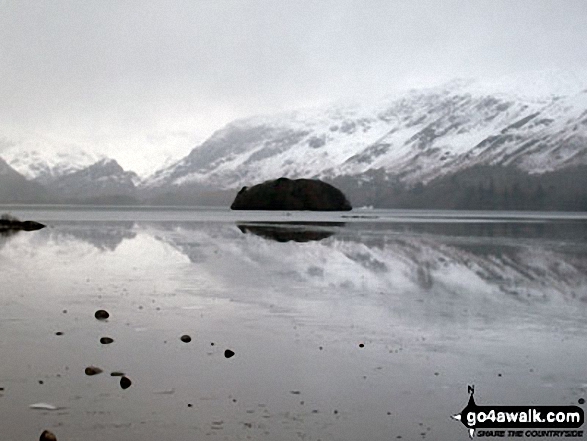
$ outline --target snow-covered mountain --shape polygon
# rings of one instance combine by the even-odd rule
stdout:
[[[2,156],[11,167],[30,180],[34,180],[42,184],[46,184],[56,179],[87,167],[105,158],[104,155],[97,154],[73,147],[61,149],[54,148],[50,145],[44,145],[43,148],[27,147],[23,147],[20,145],[16,145],[2,152]]]
[[[134,197],[136,190],[135,184],[138,180],[138,176],[133,172],[125,171],[114,159],[103,159],[87,167],[82,169],[57,178],[50,182],[47,186],[52,192],[60,198],[67,200],[103,200],[104,198],[121,197]]]
[[[182,160],[157,172],[144,182],[148,188],[191,185],[230,189],[281,176],[331,178],[342,175],[359,177],[370,171],[381,170],[409,185],[428,182],[439,177],[453,174],[476,165],[494,165],[513,166],[530,173],[542,173],[587,163],[587,89],[565,96],[547,93],[542,97],[514,94],[502,84],[456,81],[437,88],[411,91],[402,96],[392,97],[373,105],[351,105],[302,110],[273,116],[257,117],[235,121],[217,132]]]
[[[2,156],[5,160],[1,158],[0,185],[3,189],[0,199],[7,202],[14,201],[59,202],[94,201],[114,202],[119,201],[131,202],[135,196],[136,188],[140,181],[136,173],[124,170],[116,161],[99,154],[90,153],[77,148],[56,150],[50,147],[42,150],[22,148],[18,145],[2,151]],[[26,188],[26,198],[21,194]]]
[[[85,152],[74,145],[56,149],[55,144],[4,145],[0,155],[13,170],[48,189],[54,200],[144,201],[153,204],[227,204],[238,188],[283,176],[291,178],[320,178],[340,187],[350,198],[353,205],[414,208],[531,209],[587,210],[587,81],[580,76],[555,71],[486,81],[456,80],[438,87],[397,93],[375,102],[345,103],[236,120],[222,128],[180,160],[164,165],[152,175],[142,179],[135,173],[123,170],[117,162],[102,155]]]
[[[39,184],[28,180],[21,174],[19,173],[4,160],[0,157],[0,202],[25,202],[29,203],[42,202],[47,196],[47,192],[45,188]]]

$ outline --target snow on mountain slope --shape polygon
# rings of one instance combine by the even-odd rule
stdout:
[[[29,179],[45,184],[65,175],[78,171],[104,158],[103,155],[92,153],[76,148],[68,148],[58,149],[51,146],[46,146],[42,148],[34,147],[24,147],[19,145],[2,152],[2,156],[17,171]]]
[[[63,198],[70,199],[97,198],[95,197],[118,195],[133,195],[135,191],[135,183],[138,178],[136,173],[123,170],[116,160],[109,159],[102,159],[94,164],[72,173],[57,178],[48,184],[48,188]]]
[[[331,177],[343,175],[358,176],[370,170],[382,169],[408,183],[425,182],[477,164],[492,165],[513,165],[532,173],[540,173],[579,164],[587,164],[587,91],[580,91],[568,96],[545,93],[545,97],[529,96],[521,97],[510,92],[490,91],[492,87],[506,87],[470,81],[455,81],[441,87],[411,91],[400,97],[392,97],[370,106],[333,106],[322,109],[309,109],[273,116],[250,118],[236,121],[219,130],[182,160],[157,172],[145,181],[145,185],[152,188],[174,185],[197,184],[220,188],[234,188],[277,177]]]

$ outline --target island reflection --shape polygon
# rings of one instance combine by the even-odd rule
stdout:
[[[255,223],[241,223],[236,225],[242,233],[250,233],[268,239],[279,242],[301,242],[320,241],[336,234],[336,230],[332,227],[344,227],[345,223],[333,222],[328,223],[306,222],[284,222],[264,223],[259,222]]]

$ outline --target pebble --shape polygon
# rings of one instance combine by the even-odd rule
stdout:
[[[103,310],[99,310],[95,312],[95,318],[99,320],[105,320],[109,318],[109,314],[107,311]]]
[[[42,410],[56,410],[59,408],[58,407],[52,404],[40,402],[41,403],[37,403],[29,405],[30,410],[31,409]]]
[[[234,356],[235,354],[235,352],[229,349],[226,349],[224,353],[224,355],[226,358],[230,358]]]
[[[85,374],[89,376],[91,376],[99,374],[103,372],[103,371],[101,368],[93,366],[90,366],[85,368]]]
[[[44,431],[43,431],[40,437],[39,441],[57,441],[57,439],[55,435],[51,432],[47,430],[46,430]]]
[[[120,386],[122,389],[126,389],[130,387],[132,383],[130,379],[128,377],[124,376],[122,376],[120,380]]]
[[[188,335],[182,335],[180,338],[181,341],[185,343],[189,343],[191,341],[191,337]]]
[[[110,375],[114,377],[121,377],[125,375],[123,372],[119,371],[112,371]]]
[[[100,339],[100,343],[103,344],[110,344],[114,342],[114,340],[112,338],[108,337],[103,337],[101,338]]]
[[[55,334],[55,335],[60,336],[64,335],[63,334],[63,332],[59,331],[58,330]]]

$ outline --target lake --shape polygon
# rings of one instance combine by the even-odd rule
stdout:
[[[469,385],[474,385],[477,404],[516,405],[575,405],[587,396],[587,214],[366,210],[336,213],[234,212],[224,208],[189,209],[167,208],[49,207],[3,206],[0,211],[48,224],[46,229],[0,236],[0,440],[36,440],[44,429],[52,430],[59,441],[219,440],[468,440],[466,428],[450,417],[467,405]],[[111,372],[123,372],[133,383],[125,390]],[[93,314],[102,308],[110,313],[108,320],[97,320]],[[84,370],[92,365],[103,370],[100,375],[87,376]],[[111,345],[99,342],[103,336],[113,338]]]

